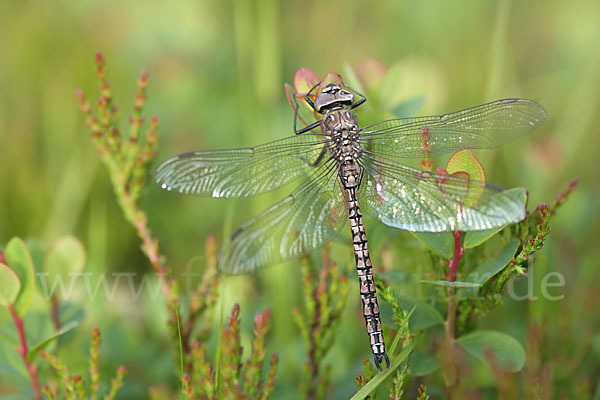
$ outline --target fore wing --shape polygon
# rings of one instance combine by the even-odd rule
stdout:
[[[245,197],[273,190],[286,184],[303,175],[312,173],[314,169],[326,160],[322,155],[324,144],[322,136],[308,135],[299,135],[264,144],[256,147],[211,151],[188,152],[168,159],[157,170],[155,180],[165,189],[186,193],[217,197]]]
[[[455,152],[461,149],[491,148],[500,146],[526,134],[541,124],[546,119],[546,111],[541,105],[534,101],[526,99],[504,99],[447,114],[433,116],[387,120],[364,127],[361,131],[361,143],[366,150],[386,157],[409,158],[421,158]]]

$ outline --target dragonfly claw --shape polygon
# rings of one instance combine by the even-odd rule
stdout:
[[[388,369],[390,366],[390,362],[388,357],[386,353],[382,353],[384,354],[374,354],[374,361],[377,368],[377,369],[381,371],[382,369],[380,365],[384,358]]]

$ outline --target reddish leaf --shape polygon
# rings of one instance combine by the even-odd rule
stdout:
[[[308,93],[313,86],[317,84],[320,80],[318,75],[313,71],[307,68],[300,68],[296,73],[294,79],[294,85],[296,93],[300,95],[304,95]]]
[[[331,83],[335,83],[339,85],[343,84],[342,83],[342,79],[340,75],[336,72],[328,72],[322,80],[320,85],[318,89],[320,91],[322,87],[323,87]]]
[[[357,75],[360,82],[364,88],[368,91],[372,89],[380,84],[384,77],[386,72],[384,67],[377,61],[373,59],[367,59],[360,63],[357,69]]]

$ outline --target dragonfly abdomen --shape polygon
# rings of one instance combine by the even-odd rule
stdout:
[[[380,363],[385,359],[388,368],[390,364],[385,351],[385,346],[382,331],[382,327],[373,277],[372,264],[369,254],[367,240],[362,219],[362,215],[355,196],[356,192],[355,187],[345,187],[346,195],[348,203],[348,212],[351,228],[356,263],[356,267],[359,279],[360,292],[363,309],[363,313],[372,351],[377,368],[381,369]]]

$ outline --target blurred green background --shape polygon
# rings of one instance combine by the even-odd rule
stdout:
[[[131,111],[138,73],[144,67],[151,73],[147,114],[160,117],[158,163],[175,154],[192,150],[248,146],[291,135],[293,116],[285,99],[283,82],[292,82],[295,70],[306,66],[321,75],[372,59],[403,72],[401,98],[424,96],[425,102],[420,114],[444,113],[504,97],[526,97],[538,101],[548,110],[548,121],[531,135],[496,150],[477,152],[486,167],[489,181],[504,187],[525,186],[530,191],[530,205],[552,201],[573,177],[581,178],[577,191],[553,221],[550,238],[534,263],[536,294],[543,274],[554,270],[564,275],[566,284],[552,293],[565,296],[563,300],[516,301],[509,299],[482,323],[513,333],[525,344],[527,323],[535,321],[543,325],[544,363],[549,364],[555,384],[568,392],[578,385],[594,388],[600,374],[599,291],[598,200],[600,194],[598,174],[600,87],[600,3],[592,0],[444,1],[220,1],[1,1],[0,7],[0,244],[15,236],[39,238],[46,245],[65,233],[81,238],[89,254],[87,271],[152,273],[133,230],[123,219],[72,93],[81,87],[92,101],[97,95],[94,54],[100,50],[108,61],[108,77],[124,120]],[[85,305],[85,320],[78,333],[82,352],[91,326],[99,326],[104,334],[103,356],[107,367],[125,364],[130,370],[124,397],[144,397],[145,385],[176,381],[160,298],[144,295],[137,302],[124,295],[110,299],[100,295]],[[280,192],[242,200],[219,200],[180,196],[149,185],[142,206],[148,211],[150,224],[170,262],[178,270],[201,268],[206,236],[215,235],[220,243],[224,235],[286,193]],[[301,289],[295,261],[247,277],[225,277],[219,314],[226,315],[235,301],[240,303],[247,334],[255,311],[272,306],[275,321],[268,349],[281,355],[278,399],[295,390],[304,356],[301,341],[289,313],[300,304]],[[360,370],[360,359],[369,356],[354,281],[341,329],[345,341],[331,351],[333,395],[342,398],[353,392],[353,378]],[[425,253],[408,234],[395,232],[410,251]],[[71,354],[74,367],[86,368],[84,354]],[[386,230],[371,220],[366,230]],[[339,263],[352,264],[351,253]],[[374,265],[382,263],[375,252]]]

